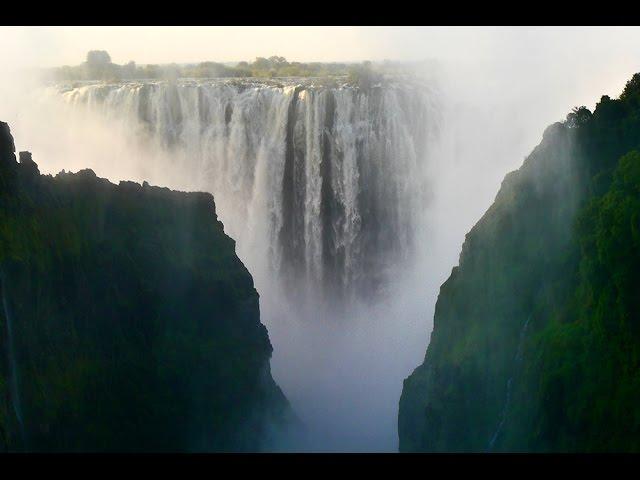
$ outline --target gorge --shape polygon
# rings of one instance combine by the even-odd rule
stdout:
[[[125,432],[133,441],[151,450],[396,451],[406,452],[595,451],[638,450],[637,406],[638,220],[639,77],[635,75],[617,100],[604,95],[592,111],[583,106],[547,128],[520,168],[506,176],[493,203],[466,236],[457,266],[452,269],[462,236],[493,196],[492,175],[502,176],[507,155],[516,166],[518,155],[543,131],[527,129],[534,110],[478,108],[440,90],[443,85],[416,77],[393,76],[360,83],[344,78],[188,78],[64,83],[34,90],[17,119],[18,129],[37,151],[40,168],[56,176],[43,176],[26,152],[4,178],[19,190],[4,196],[2,285],[4,404],[0,404],[0,429],[10,449],[22,443],[33,449],[109,449],[117,443],[105,423],[124,404],[136,406],[131,425],[156,425],[158,430]],[[109,389],[127,368],[141,389],[125,384]],[[66,436],[63,426],[79,419],[89,427]],[[157,420],[168,413],[190,419],[178,426]],[[106,399],[97,416],[87,405],[97,397]],[[143,405],[158,394],[157,406],[145,413]],[[74,395],[70,406],[63,399],[66,388]],[[180,401],[164,396],[169,386]],[[198,428],[203,419],[213,430]]]
[[[261,319],[267,327],[275,349],[271,365],[276,378],[309,432],[295,432],[272,447],[279,450],[396,450],[395,420],[401,380],[424,347],[424,336],[414,338],[415,345],[389,363],[390,374],[381,378],[369,366],[394,345],[400,345],[411,332],[401,328],[402,322],[413,322],[420,304],[412,299],[413,316],[402,314],[416,262],[416,239],[433,191],[428,174],[441,125],[439,97],[435,86],[415,78],[390,78],[364,87],[345,79],[180,79],[176,81],[79,82],[37,89],[27,103],[38,106],[32,118],[65,118],[61,129],[19,123],[26,135],[45,131],[30,141],[51,155],[43,166],[49,171],[90,167],[112,180],[125,179],[150,182],[178,189],[212,192],[225,231],[237,241],[238,255],[250,270],[260,296]],[[372,401],[359,407],[362,391],[370,392]],[[387,321],[392,316],[403,318],[394,324]]]

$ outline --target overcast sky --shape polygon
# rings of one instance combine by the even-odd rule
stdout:
[[[458,90],[466,95],[486,100],[526,104],[541,111],[540,125],[563,118],[566,112],[576,105],[593,107],[602,94],[617,96],[633,73],[640,71],[640,29],[635,27],[0,27],[0,65],[2,80],[22,81],[11,73],[11,69],[32,66],[74,65],[84,61],[88,49],[106,49],[116,64],[133,60],[140,64],[151,63],[252,60],[257,56],[281,55],[292,61],[437,60],[449,70],[450,78],[462,84]]]

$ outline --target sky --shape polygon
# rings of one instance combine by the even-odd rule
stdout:
[[[472,59],[483,61],[499,58],[520,58],[524,55],[534,62],[553,58],[559,60],[580,60],[586,51],[593,60],[604,55],[613,55],[630,61],[640,53],[640,29],[621,27],[339,27],[148,27],[106,27],[0,27],[3,45],[14,45],[14,49],[6,48],[2,55],[9,58],[14,53],[13,60],[22,64],[51,66],[80,63],[89,49],[107,49],[116,63],[124,63],[131,60],[141,63],[154,63],[251,60],[257,56],[281,55],[292,61],[353,61],[390,59],[403,60],[419,60],[427,58]]]
[[[9,70],[34,66],[77,65],[85,59],[87,51],[94,49],[107,49],[115,63],[182,63],[206,61],[230,62],[253,59],[258,56],[284,55],[289,61],[380,61],[385,59],[407,61],[435,60],[455,71],[459,79],[477,79],[481,89],[498,89],[505,95],[520,96],[519,85],[552,88],[556,91],[578,88],[570,100],[592,107],[602,93],[617,96],[632,73],[640,70],[640,29],[631,27],[353,27],[346,26],[253,27],[0,27],[0,40],[5,47],[0,52],[0,69]],[[572,106],[561,104],[563,110]]]

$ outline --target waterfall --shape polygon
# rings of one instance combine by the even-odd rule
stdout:
[[[383,283],[389,270],[412,257],[416,214],[423,209],[428,186],[425,173],[430,140],[437,134],[438,107],[428,87],[417,82],[387,82],[366,90],[347,83],[327,87],[310,81],[227,80],[93,84],[52,87],[48,93],[63,99],[67,107],[93,112],[124,127],[132,138],[159,153],[154,157],[167,159],[164,164],[149,167],[147,179],[164,185],[168,176],[182,188],[204,190],[214,194],[217,209],[228,233],[237,240],[239,256],[247,262],[259,286],[278,279],[287,293],[353,300],[374,294]]]
[[[498,437],[501,432],[506,419],[507,412],[510,405],[513,379],[518,369],[522,359],[522,352],[524,340],[526,336],[526,331],[532,315],[529,315],[522,327],[520,331],[518,344],[513,364],[514,368],[512,374],[507,381],[506,388],[504,405],[500,416],[500,420],[496,429],[489,442],[488,451],[492,450]]]
[[[4,316],[6,324],[7,346],[7,355],[10,372],[9,385],[9,392],[15,416],[18,423],[23,444],[25,444],[26,434],[23,420],[21,399],[18,376],[17,364],[15,356],[15,349],[13,329],[13,320],[7,296],[7,290],[4,272],[0,271],[0,289],[2,297],[2,303]]]
[[[43,139],[42,170],[55,173],[61,169],[93,168],[99,176],[150,183],[175,189],[207,191],[215,196],[216,211],[227,234],[236,240],[237,254],[251,273],[260,296],[260,317],[273,344],[271,372],[305,425],[305,432],[288,432],[286,441],[275,449],[310,451],[393,451],[397,449],[397,406],[403,379],[424,352],[422,319],[427,319],[418,287],[423,281],[418,265],[428,248],[423,234],[434,186],[428,181],[436,175],[444,98],[437,95],[436,87],[415,79],[388,79],[366,90],[348,83],[321,84],[319,80],[184,80],[175,82],[139,81],[126,83],[58,85],[37,92],[37,110],[47,132],[58,117],[65,123]]]

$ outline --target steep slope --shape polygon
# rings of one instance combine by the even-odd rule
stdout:
[[[640,450],[640,422],[638,361],[640,357],[638,252],[640,155],[634,150],[640,148],[640,75],[636,73],[619,99],[602,98],[592,115],[584,106],[571,112],[564,123],[551,126],[521,168],[506,177],[493,205],[467,235],[458,265],[441,288],[436,307],[433,332],[424,362],[404,383],[398,423],[401,451],[571,451]]]
[[[271,376],[269,362],[272,349],[265,327],[260,323],[258,297],[250,274],[235,254],[235,242],[224,234],[211,194],[178,192],[125,181],[116,186],[87,170],[42,177],[28,152],[20,152],[20,164],[15,161],[13,140],[6,124],[0,123],[0,349],[0,445],[9,450],[48,451],[196,451],[259,450],[273,427],[286,420],[288,403]]]

